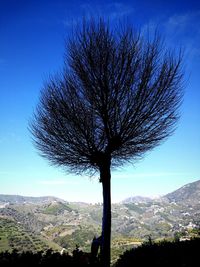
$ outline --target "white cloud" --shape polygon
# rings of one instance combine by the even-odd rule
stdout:
[[[114,2],[112,3],[94,5],[87,3],[82,4],[80,5],[81,15],[76,18],[72,17],[70,17],[70,16],[63,21],[64,26],[69,27],[71,27],[81,22],[83,17],[87,18],[94,17],[102,17],[107,18],[111,21],[120,19],[127,18],[127,16],[134,12],[134,8],[122,2]]]
[[[6,67],[7,63],[6,63],[5,59],[1,58],[0,59],[0,70],[2,70]]]
[[[16,172],[9,171],[0,171],[0,175],[12,175]]]
[[[79,186],[83,184],[89,183],[90,184],[92,182],[94,184],[98,183],[98,181],[97,177],[80,176],[76,176],[70,175],[68,178],[66,175],[66,178],[60,178],[56,179],[56,178],[40,180],[37,183],[41,185],[57,186],[62,185],[77,186],[77,185]]]
[[[113,3],[107,5],[107,6],[109,13],[108,11],[108,16],[112,19],[117,19],[121,18],[125,16],[127,16],[134,12],[134,11],[133,7],[129,7],[131,6],[125,4],[121,2],[115,2]]]
[[[124,173],[122,172],[121,174],[119,173],[113,175],[113,177],[118,178],[141,178],[141,177],[143,178],[156,177],[154,178],[159,177],[168,177],[177,176],[181,176],[185,175],[185,173],[173,172],[155,172],[147,173],[149,172],[145,173]]]
[[[186,58],[191,62],[199,60],[200,54],[200,45],[199,47],[200,39],[200,26],[199,28],[200,20],[200,10],[196,10],[196,11],[184,13],[174,14],[168,18],[163,16],[155,18],[151,20],[146,24],[142,28],[142,33],[154,33],[157,28],[163,35],[168,46],[174,48],[178,48],[182,47],[184,49]]]
[[[186,54],[191,60],[191,58],[193,59],[197,57],[200,57],[200,45],[199,47],[200,39],[200,29],[199,25],[200,21],[200,10],[197,10],[197,11],[185,13],[186,14],[176,14],[168,18],[168,19],[164,24],[166,35],[171,39],[171,43],[177,43],[177,41],[184,47]]]
[[[15,132],[7,132],[4,136],[0,136],[0,141],[1,145],[3,143],[9,143],[13,142],[14,143],[18,143],[22,141],[21,137]]]
[[[77,181],[73,181],[69,180],[65,179],[67,180],[44,180],[37,182],[41,185],[48,185],[52,186],[67,185],[75,185],[79,183]]]
[[[195,26],[196,29],[199,28],[197,21],[198,20],[200,19],[200,11],[197,10],[197,11],[185,13],[183,14],[176,14],[170,17],[169,18],[166,23],[166,27],[170,30],[174,30],[175,28],[179,31],[184,31],[188,29],[188,26],[192,32],[193,31],[193,27],[190,26]]]

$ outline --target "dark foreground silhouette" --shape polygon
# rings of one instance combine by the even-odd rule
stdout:
[[[115,263],[114,267],[184,267],[195,267],[199,266],[200,237],[189,241],[179,242],[181,241],[171,242],[163,241],[159,243],[154,243],[150,242],[146,243],[139,247],[130,250],[125,252],[124,254],[120,256],[119,260]],[[73,251],[73,255],[65,254],[65,253],[61,255],[60,253],[49,250],[45,252],[39,252],[35,253],[29,252],[18,253],[15,249],[12,253],[6,252],[0,253],[0,267],[11,266],[25,266],[29,267],[36,266],[54,266],[63,267],[61,266],[70,267],[100,267],[100,263],[98,257],[95,258],[91,256],[91,253],[86,253],[81,251],[77,248]]]
[[[171,242],[163,241],[159,243],[155,243],[149,242],[144,244],[140,247],[135,248],[125,252],[120,258],[115,265],[115,267],[174,267],[195,267],[200,266],[199,264],[200,260],[199,256],[200,250],[200,238],[198,238],[188,241],[181,241],[183,242],[177,241]]]
[[[4,252],[0,253],[0,266],[2,267],[13,266],[24,266],[28,267],[37,266],[44,266],[71,267],[82,267],[91,266],[89,267],[95,266],[99,267],[100,266],[98,257],[95,258],[91,256],[91,253],[87,253],[80,251],[77,246],[77,248],[73,251],[73,255],[70,255],[67,253],[60,254],[59,252],[54,252],[50,249],[45,252],[41,251],[41,252],[34,253],[30,251],[20,253],[16,250],[10,253],[11,252]]]

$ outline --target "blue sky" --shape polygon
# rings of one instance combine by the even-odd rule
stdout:
[[[57,0],[53,1],[37,0],[0,0],[0,7],[0,145],[0,194],[16,194],[37,196],[46,195],[53,195],[71,201],[102,202],[102,190],[97,178],[82,177],[64,173],[60,169],[50,166],[48,162],[39,156],[31,141],[31,136],[27,128],[28,124],[38,100],[40,90],[45,79],[62,68],[64,48],[64,40],[70,32],[73,25],[79,23],[83,16],[103,16],[110,19],[112,24],[117,23],[119,19],[128,23],[141,30],[158,28],[165,38],[168,48],[177,49],[181,46],[185,48],[185,79],[186,83],[184,100],[181,110],[182,115],[177,129],[174,135],[163,144],[147,154],[142,161],[136,162],[112,173],[112,198],[113,202],[119,201],[127,197],[135,195],[153,196],[160,195],[170,192],[187,183],[200,179],[200,90],[199,86],[200,76],[200,3],[196,1],[166,1],[151,0],[133,1],[69,1]]]

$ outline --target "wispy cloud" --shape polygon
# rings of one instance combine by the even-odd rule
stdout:
[[[4,64],[5,60],[2,58],[0,58],[0,65],[3,64]]]
[[[76,185],[80,184],[80,182],[76,180],[67,179],[68,178],[64,179],[60,179],[48,180],[43,180],[36,182],[41,185],[51,186],[55,186],[70,185]]]
[[[110,3],[94,6],[90,4],[82,4],[81,7],[82,10],[85,15],[90,17],[95,15],[100,16],[107,17],[112,20],[117,19],[118,19],[124,16],[128,16],[130,14],[134,11],[133,7],[130,6],[121,2],[112,2],[114,3]]]
[[[41,185],[53,185],[51,186],[58,185],[65,185],[70,183],[66,180],[44,180],[42,181],[37,182]]]
[[[199,28],[200,20],[200,10],[195,11],[182,14],[176,14],[168,18],[164,24],[165,30],[167,35],[171,40],[172,43],[174,43],[174,40],[179,40],[180,44],[185,48],[187,56],[191,58],[198,57],[200,57],[200,45],[199,47],[200,39],[200,26]]]
[[[192,12],[174,14],[168,18],[163,16],[155,18],[151,20],[146,24],[142,28],[142,32],[145,33],[149,32],[154,33],[156,29],[161,30],[164,35],[166,41],[167,41],[168,45],[173,47],[177,46],[178,48],[182,47],[184,48],[186,57],[190,60],[195,60],[200,57],[200,45],[199,47],[200,39],[200,26],[199,28],[200,20],[200,10],[196,10]]]
[[[97,4],[93,5],[90,3],[85,3],[80,5],[80,7],[81,15],[75,18],[69,17],[64,20],[63,23],[66,27],[70,27],[75,25],[81,21],[83,17],[87,18],[94,17],[102,17],[107,18],[111,21],[126,18],[131,14],[134,12],[134,8],[131,6],[122,2],[112,2],[114,3],[110,3],[95,5]]]
[[[177,172],[153,172],[147,173],[149,172],[145,173],[146,172],[142,173],[122,173],[124,172],[120,173],[122,174],[118,173],[114,175],[113,176],[117,178],[123,178],[121,177],[126,178],[151,178],[155,177],[153,178],[160,177],[171,177],[182,176],[186,175],[185,173]]]
[[[199,26],[197,22],[200,18],[200,12],[198,9],[197,11],[180,14],[176,14],[168,18],[165,25],[170,32],[170,30],[174,31],[175,30],[179,32],[179,33],[182,32],[189,31],[190,29],[190,33],[199,29]],[[191,27],[192,26],[194,27]]]
[[[10,144],[10,142],[17,143],[21,142],[21,137],[15,132],[8,132],[6,135],[2,136],[0,136],[0,144],[7,143],[9,142]]]
[[[15,174],[15,172],[9,171],[0,171],[0,175],[11,175]]]
[[[0,58],[0,70],[4,69],[5,66],[6,68],[6,60],[4,58]]]

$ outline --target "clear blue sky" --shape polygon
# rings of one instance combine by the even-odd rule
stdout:
[[[163,144],[152,151],[142,160],[131,165],[124,166],[122,170],[114,171],[112,177],[112,198],[114,202],[119,201],[127,197],[135,195],[153,196],[167,193],[187,183],[200,179],[200,58],[200,5],[199,1],[181,1],[177,0],[161,1],[156,0],[124,1],[97,1],[31,0],[0,0],[0,135],[0,194],[16,194],[37,196],[46,195],[53,195],[71,201],[78,201],[97,202],[102,200],[102,190],[97,178],[80,177],[63,173],[60,169],[50,166],[47,161],[39,156],[32,144],[30,134],[27,129],[28,123],[38,100],[39,92],[46,77],[62,68],[64,48],[64,39],[71,30],[73,24],[80,22],[83,16],[103,16],[109,19],[114,25],[120,19],[125,21],[142,30],[148,27],[152,29],[157,27],[166,39],[167,45],[173,49],[181,46],[185,47],[186,83],[184,102],[181,108],[182,116],[175,134]]]

